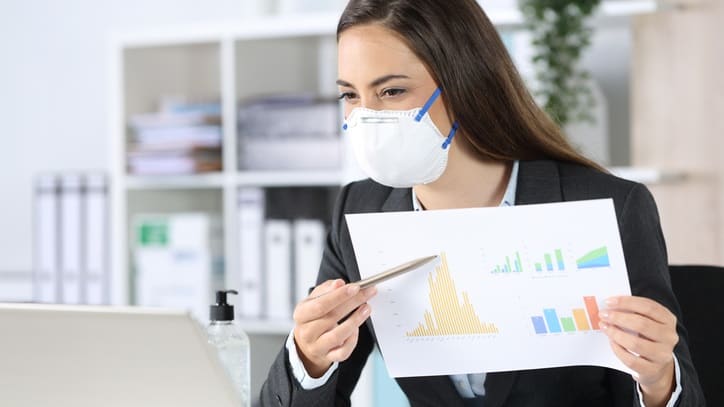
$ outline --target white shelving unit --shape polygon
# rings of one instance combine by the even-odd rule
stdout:
[[[237,102],[250,97],[275,93],[310,92],[326,95],[336,95],[336,51],[335,30],[338,16],[330,13],[257,19],[228,24],[160,28],[150,31],[117,34],[111,41],[109,58],[110,62],[111,94],[110,161],[112,212],[112,303],[118,305],[132,305],[133,279],[130,245],[132,233],[131,220],[135,213],[146,212],[202,211],[220,214],[224,227],[225,287],[238,287],[240,274],[238,267],[237,195],[239,187],[336,187],[342,183],[342,170],[293,171],[289,170],[255,171],[240,170],[237,142]],[[130,115],[155,111],[160,97],[170,95],[180,95],[221,102],[223,170],[215,173],[169,176],[147,176],[129,175],[126,169],[127,124]],[[292,321],[258,321],[240,320],[239,324],[249,333],[252,344],[252,391],[258,392],[270,364],[293,326]]]
[[[334,32],[338,16],[334,14],[310,14],[259,19],[230,24],[162,28],[151,31],[121,34],[114,37],[111,45],[112,111],[111,130],[111,162],[114,236],[123,236],[129,222],[129,199],[130,195],[174,191],[188,195],[191,202],[196,194],[219,194],[222,202],[216,211],[222,215],[225,225],[236,225],[237,188],[245,186],[278,187],[339,186],[342,180],[342,171],[238,171],[236,112],[238,100],[251,96],[279,92],[308,91],[329,94],[336,92],[334,83],[336,50]],[[139,176],[127,174],[125,161],[126,151],[126,123],[130,115],[150,111],[156,107],[151,104],[162,96],[179,92],[222,101],[223,172],[173,176]],[[113,303],[125,305],[130,302],[128,239],[116,238],[112,249]],[[237,265],[235,256],[226,256],[226,286],[237,286]],[[235,253],[237,246],[236,229],[228,226],[225,230],[225,253]],[[278,80],[248,80],[254,76],[269,75],[279,74]]]

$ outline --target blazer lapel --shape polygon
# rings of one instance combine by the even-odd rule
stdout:
[[[448,376],[431,376],[429,377],[413,377],[397,378],[396,380],[408,397],[412,406],[426,406],[464,407],[463,399],[459,394]]]
[[[393,188],[390,192],[381,209],[384,212],[407,211],[413,211],[411,188]]]
[[[560,202],[563,200],[561,186],[560,177],[556,161],[544,160],[539,161],[520,161],[519,168],[515,205],[537,204],[544,203]]]

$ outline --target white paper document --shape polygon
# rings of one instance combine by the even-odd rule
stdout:
[[[631,373],[611,351],[607,336],[600,330],[598,313],[610,296],[631,294],[613,201],[599,200],[509,207],[345,215],[362,279],[413,259],[438,254],[441,260],[378,285],[378,296],[370,300],[372,320],[382,354],[390,374],[395,377],[424,376],[504,371],[583,365],[608,367]]]

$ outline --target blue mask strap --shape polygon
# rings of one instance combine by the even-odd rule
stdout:
[[[450,131],[446,139],[443,143],[442,145],[442,149],[447,149],[451,142],[459,126],[457,122],[454,122]]]
[[[422,108],[418,114],[415,118],[415,121],[420,122],[424,116],[441,93],[441,89],[438,87]]]

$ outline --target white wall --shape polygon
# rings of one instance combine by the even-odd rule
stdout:
[[[32,267],[32,182],[35,175],[42,172],[103,169],[107,168],[109,83],[107,62],[109,33],[115,30],[124,30],[162,25],[238,20],[255,13],[259,8],[255,0],[103,0],[0,0],[0,132],[0,228],[0,271],[29,271]]]

